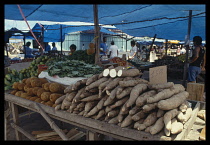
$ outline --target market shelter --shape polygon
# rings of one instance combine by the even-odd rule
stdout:
[[[201,36],[205,41],[206,24],[205,26],[206,18],[205,20],[206,14],[205,5],[203,4],[166,5],[154,4],[146,4],[124,5],[98,5],[98,18],[99,24],[106,25],[113,25],[124,32],[132,36],[139,37],[146,36],[153,37],[156,33],[158,38],[161,38],[175,40],[185,40],[185,36],[187,35],[189,12],[192,9],[192,23],[190,41],[195,35]],[[30,4],[25,5],[23,4],[20,6],[28,21],[36,20],[39,21],[50,21],[59,22],[76,21],[94,23],[94,18],[93,5],[65,5]],[[5,19],[18,20],[23,20],[17,5],[5,5]],[[71,10],[71,12],[68,11]]]

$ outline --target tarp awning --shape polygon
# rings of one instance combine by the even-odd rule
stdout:
[[[153,37],[156,33],[158,38],[177,40],[184,40],[187,34],[188,24],[189,10],[192,10],[192,24],[190,37],[191,41],[195,35],[200,35],[205,41],[206,37],[206,24],[206,11],[205,4],[178,4],[174,5],[158,4],[137,4],[133,5],[127,4],[120,4],[116,5],[98,5],[98,15],[100,24],[113,25],[124,32],[132,36],[139,37],[146,36]],[[40,4],[21,4],[20,6],[22,10],[28,21],[32,20],[43,21],[55,21],[59,22],[76,21],[94,23],[93,5],[89,4],[81,5],[75,4],[77,5],[67,4],[63,5],[57,4],[58,5]],[[23,19],[16,4],[5,5],[5,19],[19,20],[23,20]]]

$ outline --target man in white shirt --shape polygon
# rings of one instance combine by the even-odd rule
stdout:
[[[117,57],[118,55],[118,48],[115,44],[114,46],[114,41],[111,41],[111,45],[109,49],[110,58]]]
[[[132,41],[131,42],[131,47],[132,47],[130,51],[130,54],[129,59],[132,59],[136,57],[137,49],[136,45],[134,40]]]

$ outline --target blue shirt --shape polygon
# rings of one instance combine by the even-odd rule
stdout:
[[[99,45],[101,46],[99,47],[104,49],[102,50],[106,52],[108,48],[106,43],[102,43]],[[100,52],[100,54],[105,55],[107,55],[103,52]]]
[[[45,51],[51,51],[51,49],[50,45],[48,45],[45,47]]]
[[[32,55],[33,49],[26,46],[25,47],[26,51],[26,55]]]

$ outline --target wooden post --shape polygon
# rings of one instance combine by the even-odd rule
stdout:
[[[55,123],[55,122],[50,119],[50,118],[39,105],[38,103],[35,103],[35,106],[37,110],[49,124],[52,129],[54,129],[63,140],[68,140],[68,138],[65,134]]]
[[[127,53],[127,34],[126,36],[126,55]]]
[[[19,116],[18,112],[18,108],[16,104],[12,103],[11,104],[12,114],[13,118],[13,122],[17,125],[19,125],[19,117],[18,114]],[[21,140],[22,138],[21,133],[20,135],[20,131],[19,133],[17,129],[15,129],[15,133],[16,137],[17,140]]]
[[[165,44],[165,56],[167,56],[167,50],[168,44],[167,46],[168,42],[168,39],[166,39]]]
[[[4,140],[8,140],[9,138],[10,133],[9,135],[10,132],[10,123],[9,125],[10,120],[11,108],[10,109],[8,101],[5,101],[5,105],[4,118]]]
[[[100,138],[98,133],[95,133],[91,131],[87,131],[86,134],[86,140],[89,141],[98,141],[102,139]]]
[[[156,34],[157,35],[156,33],[153,38],[152,45],[151,43],[150,50],[151,50],[153,45],[156,38]]]
[[[62,53],[62,24],[60,24],[60,36],[61,40],[60,38],[61,46],[61,55]]]
[[[182,85],[186,87],[187,71],[188,73],[187,69],[188,71],[188,58],[189,48],[189,44],[187,44],[186,47],[186,52],[185,63],[184,68],[183,81]],[[190,34],[191,28],[192,14],[192,10],[189,10],[189,14],[188,25],[188,31],[186,43],[187,42],[191,43],[190,42]]]
[[[24,37],[23,38],[24,46],[23,44],[24,49],[23,47],[24,51],[24,60],[26,56],[26,51],[25,44],[26,46],[25,38],[25,34],[23,34]]]
[[[99,28],[98,15],[98,5],[96,4],[93,5],[94,20],[94,31],[95,29],[94,37],[96,38],[95,41],[95,64],[100,64],[99,58],[99,54],[100,50],[99,52],[100,44],[100,32]]]

